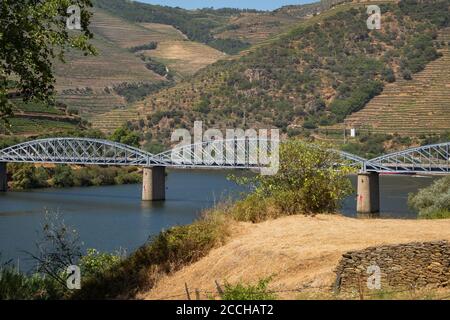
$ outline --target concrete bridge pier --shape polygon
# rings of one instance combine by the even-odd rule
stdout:
[[[159,166],[155,166],[153,167],[144,167],[143,171],[142,201],[156,201],[165,200],[165,167]]]
[[[379,173],[375,172],[359,172],[357,179],[357,214],[364,216],[377,216],[380,211],[380,196],[379,177]]]
[[[7,190],[7,163],[5,162],[0,162],[0,192],[6,192]]]

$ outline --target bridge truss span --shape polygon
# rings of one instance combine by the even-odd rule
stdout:
[[[442,143],[423,146],[409,149],[381,156],[367,161],[368,167],[368,171],[385,171],[397,173],[427,173],[446,174],[450,173],[450,142]],[[384,168],[384,170],[380,170],[380,168]]]
[[[197,167],[210,168],[214,167],[255,169],[267,166],[273,161],[278,161],[278,155],[279,141],[270,139],[252,138],[248,139],[242,138],[237,139],[225,139],[205,141],[191,144],[180,145],[170,150],[161,153],[155,156],[161,163],[165,163],[167,167]]]
[[[133,147],[123,144],[100,139],[78,138],[52,138],[48,139],[42,139],[26,142],[0,150],[0,162],[42,163],[68,164],[93,165],[109,165],[148,166],[161,164],[154,158],[154,155]]]

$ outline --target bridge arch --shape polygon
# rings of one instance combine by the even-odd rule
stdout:
[[[0,150],[0,162],[37,163],[76,164],[86,165],[90,164],[99,165],[126,165],[130,166],[139,165],[146,166],[159,165],[159,162],[154,159],[154,155],[136,148],[119,143],[101,139],[81,138],[50,138],[25,142]]]
[[[450,142],[434,144],[412,148],[374,158],[367,162],[375,167],[386,168],[382,171],[409,173],[450,173]]]

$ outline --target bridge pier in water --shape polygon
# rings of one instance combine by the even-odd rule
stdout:
[[[152,167],[144,167],[143,170],[142,195],[142,201],[156,201],[165,200],[165,167],[159,166]]]
[[[5,162],[0,162],[0,192],[6,192],[7,190],[7,163]]]
[[[380,211],[380,195],[379,176],[379,172],[359,172],[357,179],[357,214],[363,216],[377,216]]]

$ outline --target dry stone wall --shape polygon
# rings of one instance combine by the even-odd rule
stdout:
[[[416,288],[431,287],[444,287],[449,286],[450,276],[450,243],[446,241],[437,241],[433,242],[418,242],[394,245],[387,245],[367,248],[363,250],[347,252],[343,256],[336,270],[337,277],[336,278],[335,288],[336,292],[343,293],[367,292],[378,289],[386,291],[399,290],[407,290]],[[374,278],[379,275],[380,287],[374,288]],[[373,271],[376,270],[377,274]]]

